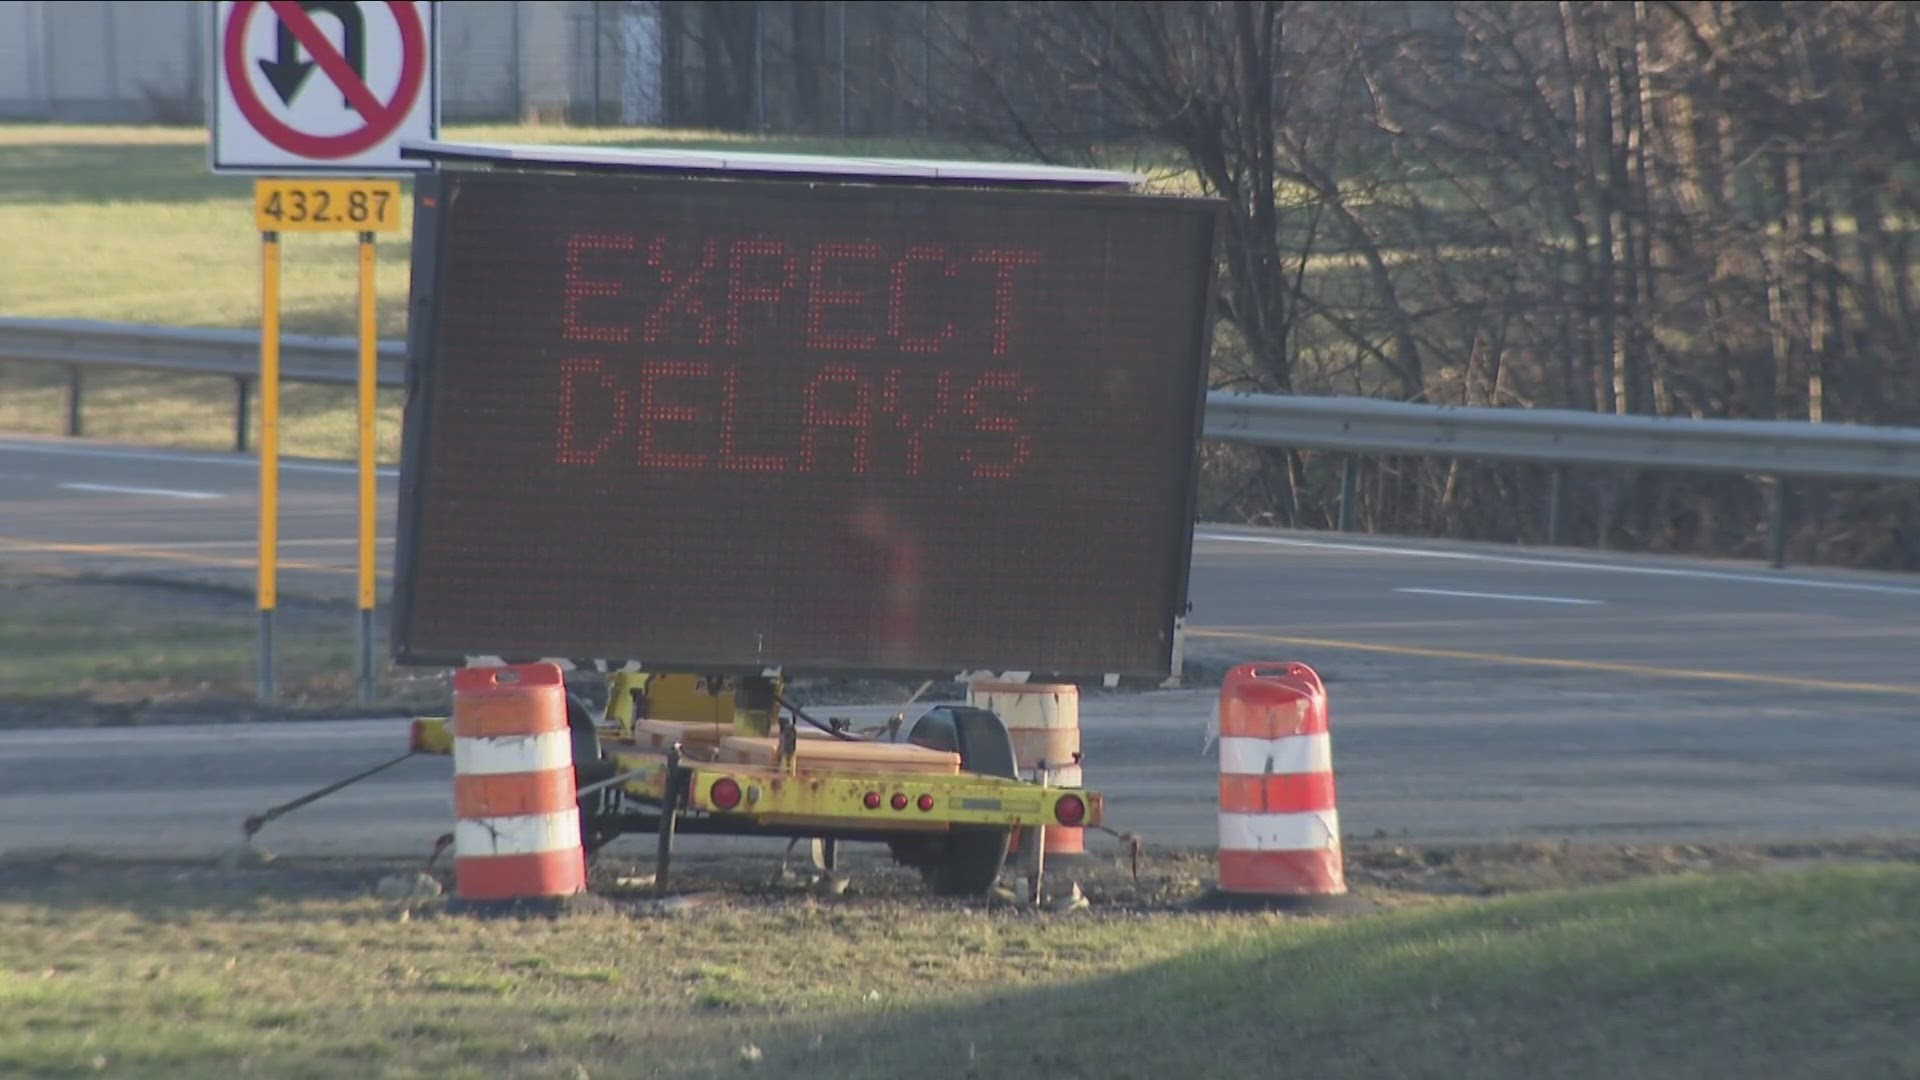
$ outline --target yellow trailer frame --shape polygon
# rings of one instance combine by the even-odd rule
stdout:
[[[971,774],[935,775],[791,768],[785,769],[722,763],[682,765],[688,775],[686,809],[749,819],[772,828],[851,828],[863,831],[937,832],[954,825],[1053,827],[1070,819],[1073,826],[1102,824],[1103,797],[1086,789],[1048,788],[1033,782]],[[626,795],[643,802],[660,803],[667,799],[672,767],[666,755],[614,747],[608,753],[619,773],[629,777],[617,786]],[[740,788],[740,803],[729,808],[716,805],[712,792],[721,781],[731,781]],[[1063,804],[1074,809],[1063,816]]]
[[[1104,824],[1104,798],[1097,790],[1048,788],[1034,782],[966,773],[951,775],[894,774],[883,770],[851,772],[827,768],[769,768],[727,763],[682,765],[690,773],[688,808],[703,812],[727,813],[773,825],[842,825],[868,830],[936,831],[951,824],[1027,827],[1060,826],[1061,803],[1076,799],[1084,810],[1073,825],[1097,826]],[[658,804],[667,798],[673,767],[666,753],[625,747],[616,742],[607,747],[607,756],[620,780],[614,787],[636,801]],[[447,718],[417,718],[413,723],[413,749],[421,754],[452,755],[453,737]],[[712,786],[721,779],[733,779],[743,789],[743,805],[722,810],[711,803]],[[869,793],[878,793],[883,805],[873,809],[864,802]],[[895,793],[909,797],[905,810],[891,805]],[[929,810],[918,809],[922,793],[936,800]]]

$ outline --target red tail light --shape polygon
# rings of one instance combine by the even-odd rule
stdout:
[[[922,794],[917,801],[918,809],[923,812],[931,812],[935,806],[935,798],[930,794]]]
[[[1067,826],[1079,826],[1086,818],[1086,805],[1083,799],[1076,795],[1067,795],[1060,798],[1056,805],[1056,817],[1060,824]]]
[[[904,793],[895,793],[892,797],[890,801],[892,808],[897,811],[906,809],[909,803],[908,796]]]
[[[882,804],[882,797],[879,792],[869,791],[863,798],[863,803],[866,808],[870,810],[878,810]]]
[[[742,798],[742,789],[736,781],[730,778],[722,778],[714,782],[710,790],[710,799],[715,807],[724,811],[730,811],[738,807]]]

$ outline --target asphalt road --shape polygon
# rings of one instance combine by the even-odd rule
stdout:
[[[1434,841],[1558,837],[1678,839],[1803,838],[1920,833],[1920,578],[1684,560],[1202,527],[1194,552],[1190,657],[1203,670],[1237,659],[1302,659],[1329,681],[1342,821],[1348,834]],[[403,722],[352,722],[0,733],[0,852],[36,847],[173,855],[212,854],[233,843],[243,816],[398,753],[405,739]],[[0,441],[0,559],[244,584],[252,581],[255,470],[247,458],[16,439]],[[1088,696],[1081,703],[1089,781],[1108,793],[1113,823],[1164,844],[1211,844],[1217,762],[1202,752],[1212,695],[1188,690]],[[281,853],[418,853],[448,826],[447,761],[420,758],[270,826],[261,839]],[[285,473],[282,521],[287,590],[351,595],[354,476],[340,466],[298,462]]]

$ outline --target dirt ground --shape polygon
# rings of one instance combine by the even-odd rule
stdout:
[[[1360,843],[1344,851],[1350,903],[1333,908],[1301,905],[1303,914],[1352,914],[1473,897],[1491,897],[1704,873],[1785,871],[1826,863],[1861,862],[1920,863],[1920,839],[1757,844],[1614,844],[1559,842],[1424,846]],[[825,904],[852,912],[919,911],[951,907],[1027,910],[1025,866],[1010,859],[996,896],[979,900],[944,900],[927,896],[916,876],[866,844],[842,855],[832,876],[818,871],[804,843],[778,856],[677,855],[665,895],[655,889],[651,852],[603,854],[591,862],[592,911],[683,912],[710,906],[779,908]],[[62,854],[0,857],[0,898],[58,900],[189,891],[217,904],[257,895],[286,899],[350,899],[374,893],[382,879],[426,873],[450,897],[456,885],[451,851],[428,864],[417,860],[274,858],[269,851],[225,863],[167,860],[129,860]],[[1121,916],[1217,910],[1215,854],[1209,850],[1147,850],[1134,862],[1125,850],[1051,861],[1043,877],[1044,909]],[[422,915],[439,909],[442,899],[414,898]]]

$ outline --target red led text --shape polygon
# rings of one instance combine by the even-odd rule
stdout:
[[[977,479],[1012,479],[1032,460],[1032,390],[1015,371],[997,370],[971,375],[945,370],[888,369],[878,380],[856,365],[828,364],[817,368],[799,391],[754,392],[737,366],[698,360],[649,360],[619,376],[600,358],[581,357],[562,362],[555,433],[555,462],[570,466],[636,466],[657,470],[716,470],[735,473],[883,473],[916,477],[945,463]]]
[[[694,240],[618,232],[581,232],[566,239],[562,334],[571,342],[724,346],[793,344],[820,351],[938,354],[959,343],[982,346],[994,356],[1008,355],[1019,328],[1021,286],[1044,260],[1038,250],[921,243],[897,248],[863,240],[799,242],[763,237]]]

